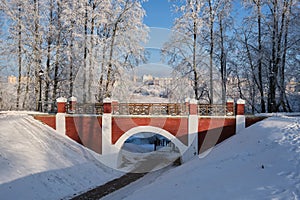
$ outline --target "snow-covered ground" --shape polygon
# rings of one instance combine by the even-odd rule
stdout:
[[[154,145],[150,144],[145,144],[139,145],[131,143],[124,143],[124,144],[119,154],[121,158],[121,162],[118,168],[119,170],[138,173],[143,173],[147,172],[154,171],[164,168],[172,164],[176,160],[180,157],[180,153],[177,149],[170,146],[157,146],[157,150],[154,152]]]
[[[25,113],[15,112],[10,112],[7,114],[0,113],[0,199],[20,199],[24,200],[61,199],[67,198],[79,193],[103,184],[122,175],[121,173],[106,167],[98,160],[98,155],[73,141],[67,137],[59,134],[52,129],[35,120],[30,116]]]
[[[199,157],[179,167],[170,170],[162,174],[154,175],[149,174],[150,178],[146,177],[107,196],[103,199],[123,199],[132,200],[174,199],[178,200],[197,199],[213,200],[224,199],[267,199],[300,200],[300,117],[286,117],[281,115],[269,118],[254,125],[246,129],[237,135],[227,140],[211,150],[209,153],[203,154]]]
[[[163,169],[151,172],[141,179],[112,194],[108,195],[103,199],[129,199],[133,200],[144,199],[231,199],[283,199],[300,200],[300,117],[294,116],[287,117],[283,115],[275,115],[246,129],[235,136],[230,138],[216,147],[197,158],[176,168]],[[65,199],[111,180],[122,175],[121,173],[105,167],[99,160],[99,156],[91,151],[74,142],[65,136],[61,135],[24,113],[22,114],[13,112],[8,114],[0,113],[0,199]],[[131,145],[126,148],[132,149],[137,147]]]

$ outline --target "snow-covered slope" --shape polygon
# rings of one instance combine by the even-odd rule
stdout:
[[[114,193],[103,199],[123,199],[126,193],[125,199],[137,200],[167,199],[179,200],[196,199],[215,200],[222,199],[279,199],[300,200],[300,117],[272,117],[256,124],[248,128],[241,133],[227,140],[216,147],[208,154],[204,154],[188,163],[167,172],[154,181],[152,180],[147,183],[141,184],[131,187],[123,188],[120,194]]]
[[[102,184],[122,175],[118,172],[114,171],[102,165],[98,160],[98,155],[76,143],[65,136],[61,135],[50,128],[35,120],[26,114],[12,113],[8,114],[0,114],[0,199],[35,199],[39,200],[46,199],[62,199]]]

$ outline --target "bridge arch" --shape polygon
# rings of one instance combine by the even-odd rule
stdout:
[[[157,127],[151,126],[140,126],[132,128],[123,134],[117,141],[114,146],[119,149],[121,149],[126,140],[132,136],[139,133],[144,132],[149,132],[161,135],[170,140],[179,150],[181,154],[181,155],[186,151],[188,147],[183,144],[182,142],[169,132],[163,129]]]

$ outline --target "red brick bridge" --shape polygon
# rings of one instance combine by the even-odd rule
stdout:
[[[103,104],[76,104],[76,98],[72,97],[67,104],[67,98],[61,98],[57,99],[57,107],[58,111],[56,115],[36,115],[35,118],[45,123],[55,129],[60,133],[68,136],[78,142],[98,153],[109,157],[114,154],[117,154],[127,139],[137,133],[148,132],[159,134],[167,138],[177,146],[182,156],[182,163],[196,155],[203,152],[237,133],[242,129],[260,119],[246,118],[244,115],[244,107],[245,101],[239,99],[236,103],[232,100],[228,100],[226,105],[204,105],[198,104],[196,100],[190,100],[183,104],[158,104],[140,103],[136,104],[120,103],[106,99]]]

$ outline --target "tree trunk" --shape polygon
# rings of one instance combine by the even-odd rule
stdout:
[[[51,55],[51,49],[53,33],[52,29],[53,21],[53,6],[54,8],[53,4],[53,0],[51,0],[50,3],[50,8],[49,25],[48,33],[47,44],[47,58],[46,65],[45,82],[45,102],[48,102],[49,98],[50,84],[50,71],[51,65],[50,67]]]
[[[70,97],[73,96],[73,63],[74,65],[73,58],[74,51],[73,49],[74,43],[74,39],[73,32],[75,21],[72,20],[71,23],[71,29],[70,38],[71,36],[70,41],[71,39],[70,43],[70,47],[69,62],[70,62],[69,65],[69,95]]]
[[[113,81],[112,80],[112,73],[113,67],[112,69],[113,55],[115,39],[117,32],[118,25],[118,21],[114,24],[113,32],[111,40],[110,48],[109,59],[107,73],[107,77],[105,91],[105,97],[111,98],[111,90],[110,88]],[[119,19],[120,21],[120,18]]]
[[[214,42],[214,23],[213,19],[214,20],[212,4],[211,0],[209,0],[209,8],[210,32],[210,48],[209,53],[210,57],[209,61],[210,75],[210,104],[212,104],[214,103],[213,86],[213,60]]]
[[[60,63],[60,59],[61,43],[61,14],[60,1],[58,1],[57,4],[58,8],[57,9],[57,18],[58,26],[57,24],[58,30],[60,32],[58,32],[56,48],[56,55],[54,69],[54,73],[53,88],[52,101],[55,102],[57,97],[58,81],[59,83],[58,76],[58,72]]]
[[[196,21],[194,21],[193,28],[194,29],[193,32],[193,62],[192,64],[194,76],[194,89],[195,99],[199,100],[200,98],[199,94],[198,93],[198,77],[197,68],[196,57],[197,41],[197,26]]]
[[[258,59],[258,84],[260,95],[261,112],[264,113],[266,112],[264,96],[264,90],[262,76],[262,44],[261,27],[261,1],[259,0],[257,1],[258,19],[258,54],[259,52]]]
[[[30,65],[27,66],[26,78],[27,76],[26,85],[25,91],[24,98],[22,105],[23,108],[25,108],[28,96],[30,84],[30,80],[31,81],[29,77],[30,77],[31,69],[30,70]],[[30,108],[28,106],[27,105],[26,109]]]
[[[284,34],[283,35],[283,43],[282,47],[283,51],[282,56],[282,60],[280,70],[280,87],[279,85],[280,91],[280,104],[282,107],[284,112],[290,112],[292,111],[290,107],[289,102],[286,95],[285,84],[285,70],[286,60],[288,37],[291,8],[292,3],[290,1],[286,0],[284,2],[284,7],[282,15],[281,30]]]
[[[270,62],[269,73],[269,85],[268,104],[268,112],[277,112],[276,105],[276,92],[277,84],[276,84],[278,72],[278,57],[277,59],[278,53],[278,33],[277,4],[277,0],[274,0],[273,5],[272,15],[273,19],[272,30],[272,57]]]
[[[90,56],[89,73],[88,89],[89,101],[93,100],[92,99],[92,95],[91,90],[93,81],[94,67],[94,54],[93,56],[94,48],[94,36],[95,20],[94,11],[95,13],[96,4],[94,3],[92,3],[92,12],[91,29],[91,37],[90,52]]]
[[[87,42],[88,26],[88,4],[86,1],[85,6],[85,11],[84,28],[84,58],[83,75],[83,103],[86,103],[87,101],[86,88],[87,76],[86,78],[87,72],[86,73],[87,67],[87,62],[88,46]]]
[[[226,84],[227,80],[226,71],[226,58],[224,44],[223,26],[223,22],[222,17],[223,16],[219,15],[219,20],[220,32],[220,36],[221,42],[220,40],[221,50],[220,63],[221,69],[221,73],[222,97],[222,104],[226,105]]]
[[[22,67],[22,32],[21,19],[21,15],[22,9],[21,11],[21,6],[19,3],[18,8],[18,82],[17,93],[16,108],[18,111],[19,107],[19,102],[21,90],[21,85]]]
[[[39,92],[42,92],[40,91],[39,90],[39,70],[41,70],[41,60],[40,43],[39,24],[39,0],[34,0],[34,41],[33,49],[34,57],[35,78],[35,90],[34,88],[35,96],[36,110],[38,110],[38,106]]]

